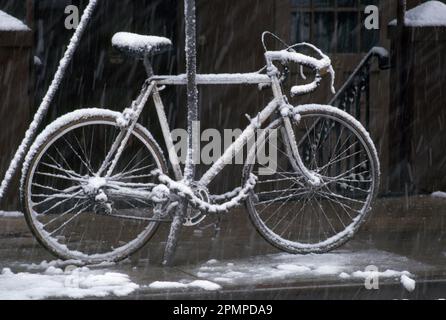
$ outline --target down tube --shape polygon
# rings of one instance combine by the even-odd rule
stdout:
[[[251,124],[246,128],[242,134],[224,153],[214,164],[203,176],[200,180],[199,183],[204,186],[208,186],[213,180],[223,169],[228,163],[229,165],[236,155],[254,135],[257,128],[263,124],[277,109],[278,105],[278,101],[274,99],[261,111],[257,117],[253,119]]]

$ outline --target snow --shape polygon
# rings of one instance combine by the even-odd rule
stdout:
[[[148,287],[152,289],[166,290],[175,289],[186,289],[187,287],[187,285],[183,283],[178,282],[162,281],[156,281],[152,283],[148,286]]]
[[[219,285],[210,281],[204,280],[195,280],[188,285],[189,287],[203,289],[209,291],[213,291],[220,290],[222,287]]]
[[[189,283],[177,282],[162,281],[158,281],[151,283],[148,287],[151,289],[163,290],[178,289],[189,289],[191,288],[196,289],[200,289],[208,291],[214,291],[219,290],[223,287],[213,282],[205,280],[196,280]]]
[[[309,267],[297,265],[289,264],[281,264],[277,266],[278,271],[279,270],[288,271],[295,273],[306,273],[311,272],[311,269]]]
[[[357,251],[353,250],[337,250],[330,253],[322,254],[294,255],[285,253],[271,254],[248,258],[227,261],[219,261],[212,264],[206,263],[187,269],[187,273],[196,277],[214,282],[225,287],[233,287],[262,286],[272,284],[277,285],[281,284],[298,283],[303,286],[310,285],[316,281],[338,281],[341,285],[345,281],[351,283],[364,284],[364,280],[375,276],[379,277],[380,284],[393,283],[397,281],[402,285],[412,283],[405,278],[413,279],[414,272],[423,274],[433,267],[414,260],[388,252],[374,249]],[[365,272],[371,264],[377,267],[377,273]],[[396,270],[405,270],[409,264],[413,272]]]
[[[341,263],[347,259],[336,254],[299,256],[286,254],[279,254],[277,255],[270,255],[263,257],[261,261],[254,261],[247,263],[239,261],[238,263],[227,263],[204,264],[197,269],[196,276],[220,283],[231,284],[253,284],[257,283],[264,284],[270,281],[274,281],[290,279],[327,276],[335,276],[345,269],[345,266]]]
[[[407,291],[412,292],[415,290],[416,284],[415,280],[414,280],[410,278],[406,275],[405,274],[401,276],[401,282],[404,287]]]
[[[79,299],[89,297],[105,297],[110,295],[121,296],[126,296],[138,289],[140,286],[132,282],[127,275],[121,273],[93,271],[85,267],[66,270],[50,266],[44,272],[39,274],[33,273],[14,273],[8,268],[3,269],[0,275],[0,300],[36,300],[48,298],[70,298]]]
[[[381,57],[382,58],[388,58],[390,55],[387,49],[386,49],[382,47],[373,47],[371,50],[372,53],[377,55]]]
[[[0,10],[0,31],[28,31],[30,30],[23,22],[16,18]]]
[[[359,278],[364,278],[364,279],[376,276],[376,277],[383,278],[396,278],[404,276],[402,275],[411,276],[410,272],[406,271],[387,270],[383,272],[365,271],[356,271],[351,274],[352,277]]]
[[[23,218],[23,213],[19,212],[14,212],[0,211],[0,218]]]
[[[78,260],[57,260],[49,261],[45,260],[38,264],[33,263],[31,264],[22,264],[21,266],[26,268],[27,270],[32,271],[44,271],[52,267],[61,268],[65,268],[74,266],[78,266],[82,265],[82,262]]]
[[[205,263],[209,265],[217,264],[218,262],[218,260],[214,259],[212,259],[208,261]]]
[[[431,194],[431,196],[435,198],[445,198],[446,200],[446,192],[438,191]]]
[[[150,53],[161,49],[164,47],[168,47],[172,45],[171,40],[163,37],[142,35],[126,32],[119,32],[114,35],[112,39],[112,45],[119,49],[131,51],[132,53],[141,54]]]
[[[442,26],[446,26],[446,4],[439,1],[427,1],[412,9],[406,12],[405,21],[405,25],[413,27],[423,27]],[[390,22],[390,26],[394,26],[398,23],[396,19]]]

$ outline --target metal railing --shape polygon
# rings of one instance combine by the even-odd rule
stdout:
[[[385,70],[390,68],[390,59],[387,50],[381,47],[373,47],[361,61],[346,81],[331,100],[329,104],[349,113],[358,120],[363,123],[366,129],[370,130],[370,74],[372,65],[377,58],[378,64],[380,70]],[[366,114],[361,114],[363,110]]]
[[[390,68],[390,61],[387,49],[376,47],[370,50],[361,61],[349,77],[329,103],[331,105],[349,113],[364,125],[368,132],[370,129],[370,123],[371,107],[370,98],[371,100],[370,88],[371,68],[377,57],[379,69],[384,70]],[[314,149],[320,150],[320,146],[328,139],[337,139],[343,132],[339,130],[339,126],[335,122],[329,123],[325,121],[316,121],[300,141],[299,145],[302,151],[304,161],[308,166]],[[347,156],[344,164],[338,161],[332,172],[335,175],[340,173],[343,166],[348,168],[351,164],[350,161],[360,162],[360,159],[351,159]],[[324,152],[318,152],[319,162],[323,162]],[[349,151],[347,154],[359,154],[358,149]],[[317,142],[312,141],[311,137],[318,137]]]

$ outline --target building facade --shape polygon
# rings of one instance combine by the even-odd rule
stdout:
[[[198,30],[199,72],[206,73],[249,72],[258,70],[265,65],[261,40],[262,31],[272,31],[289,43],[304,41],[314,43],[330,55],[337,74],[336,88],[340,88],[369,50],[376,45],[391,50],[391,41],[387,24],[397,16],[397,0],[197,0]],[[157,71],[163,75],[184,72],[184,43],[183,0],[123,0],[119,1],[105,1],[101,4],[74,60],[46,122],[70,111],[87,106],[108,107],[120,111],[129,104],[139,90],[146,74],[139,63],[122,56],[111,47],[110,40],[114,32],[125,31],[164,36],[173,39],[175,49],[154,61]],[[57,64],[72,33],[64,27],[65,17],[64,8],[68,5],[77,5],[81,10],[87,5],[87,0],[26,0],[18,1],[0,0],[0,10],[9,11],[22,19],[26,19],[34,32],[34,53],[44,63],[34,80],[33,106],[37,106],[54,74]],[[255,115],[272,97],[268,91],[259,91],[257,87],[216,86],[200,88],[200,101],[202,129],[211,128],[227,129],[244,128],[247,124],[245,114]],[[392,70],[381,71],[375,66],[370,73],[370,108],[371,112],[370,129],[373,139],[377,145],[382,165],[382,193],[401,192],[401,188],[392,186],[392,173],[391,154],[396,142],[389,140],[392,134],[390,117],[392,105],[391,78]],[[185,88],[169,88],[162,93],[166,97],[169,118],[172,128],[185,127]],[[332,97],[326,82],[317,92],[308,96],[290,99],[293,104],[314,103],[328,103]],[[215,187],[217,191],[223,191],[239,183],[241,169],[236,167],[223,174]],[[379,6],[379,29],[365,29],[365,8],[369,5]],[[142,121],[157,137],[161,137],[153,108],[147,107]],[[299,81],[297,70],[293,70],[290,80],[285,86],[286,90]],[[407,5],[411,8],[423,2],[423,0],[408,0]],[[271,48],[277,49],[281,47],[276,43],[271,43]],[[430,190],[416,189],[422,193]],[[36,110],[30,107],[30,115]]]

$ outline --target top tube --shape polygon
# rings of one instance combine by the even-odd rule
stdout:
[[[219,85],[242,84],[247,84],[245,85],[254,84],[271,84],[272,80],[269,76],[265,74],[261,74],[257,72],[251,73],[233,73],[211,74],[197,74],[196,79],[197,84],[202,85]],[[150,77],[149,81],[154,81],[160,85],[187,85],[187,74],[179,74],[181,75],[168,76],[170,75],[162,76],[164,75]]]

